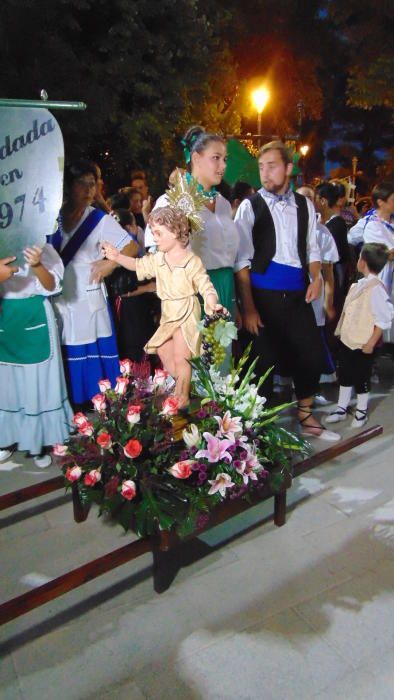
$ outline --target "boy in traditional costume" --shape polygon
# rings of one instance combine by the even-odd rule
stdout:
[[[351,428],[361,428],[368,420],[367,412],[372,368],[375,348],[385,329],[390,329],[394,314],[394,309],[384,286],[377,277],[389,260],[389,250],[385,245],[374,243],[363,245],[357,265],[358,271],[363,275],[362,279],[352,285],[346,298],[343,311],[335,333],[340,339],[340,347],[338,361],[338,375],[340,387],[337,409],[326,418],[326,423],[334,423],[345,420],[350,412],[349,406],[353,385],[357,394],[357,405]]]

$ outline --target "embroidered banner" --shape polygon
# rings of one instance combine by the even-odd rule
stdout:
[[[1,108],[0,113],[0,258],[16,254],[18,263],[23,264],[22,250],[27,246],[45,244],[46,235],[53,232],[62,200],[64,156],[64,148],[61,130],[54,116],[47,109],[11,108]]]

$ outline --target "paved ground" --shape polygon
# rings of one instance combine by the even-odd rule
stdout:
[[[392,360],[384,357],[379,364],[380,383],[374,386],[370,424],[381,423],[385,427],[384,435],[295,480],[291,493],[292,506],[286,526],[279,529],[260,521],[270,513],[266,503],[201,537],[194,562],[180,572],[170,590],[159,597],[152,591],[151,558],[148,554],[7,625],[0,630],[0,697],[4,700],[256,700],[337,700],[391,700],[394,696],[394,477],[393,458],[394,366]],[[59,492],[1,514],[1,601],[5,600],[129,541],[118,528],[105,525],[91,515],[87,522],[76,526],[72,520],[69,499]],[[58,474],[54,466],[44,472],[33,468],[19,454],[0,468],[0,490],[1,494]],[[344,436],[352,434],[344,424],[340,425]]]

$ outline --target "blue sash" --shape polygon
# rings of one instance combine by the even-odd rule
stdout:
[[[61,252],[62,235],[59,227],[54,234],[47,236],[47,242],[51,244],[59,254],[65,267],[68,265],[90,234],[94,229],[102,218],[106,215],[102,210],[94,209],[87,217],[74,234]]]
[[[302,268],[297,268],[271,261],[264,273],[251,272],[251,286],[260,289],[267,289],[281,291],[298,291],[305,290],[306,286],[305,279],[305,274]]]

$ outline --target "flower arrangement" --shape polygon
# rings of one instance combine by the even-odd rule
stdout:
[[[80,412],[72,418],[78,434],[68,445],[55,445],[54,452],[61,463],[67,487],[74,485],[83,504],[99,503],[100,513],[108,513],[126,529],[131,528],[142,536],[151,534],[157,526],[162,529],[174,528],[181,537],[205,525],[211,510],[225,499],[245,498],[269,484],[274,488],[280,486],[294,451],[304,450],[306,443],[274,423],[287,404],[268,410],[259,391],[265,377],[260,378],[257,384],[253,383],[255,362],[249,363],[249,348],[237,364],[233,362],[226,377],[220,374],[217,364],[208,364],[205,357],[193,358],[193,403],[188,420],[178,414],[177,399],[169,394],[170,379],[164,370],[156,370],[154,377],[141,376],[141,369],[129,360],[120,361],[120,375],[114,388],[106,379],[99,382],[100,391],[92,400],[95,415],[92,420]],[[223,338],[223,325],[219,317],[216,321],[222,328],[216,335]],[[226,331],[227,339],[231,343],[232,332]]]

